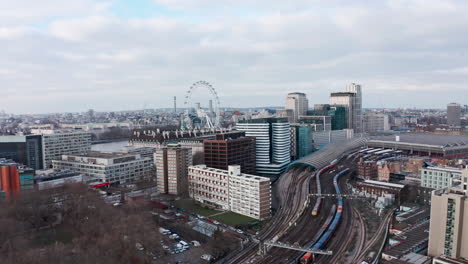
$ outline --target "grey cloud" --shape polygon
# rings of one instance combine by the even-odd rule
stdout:
[[[200,20],[162,16],[145,19],[125,19],[109,14],[104,2],[87,0],[88,7],[77,3],[74,11],[62,5],[39,12],[42,18],[56,17],[42,29],[32,28],[28,18],[18,19],[17,23],[0,28],[0,81],[8,97],[7,104],[0,106],[10,112],[82,111],[92,107],[98,110],[117,110],[127,108],[140,108],[146,101],[153,107],[169,107],[171,95],[182,97],[192,82],[202,79],[210,81],[218,89],[223,105],[231,106],[282,105],[287,91],[304,91],[309,95],[311,103],[327,103],[329,92],[342,89],[350,81],[363,83],[365,95],[364,105],[369,107],[410,105],[439,107],[456,98],[456,94],[466,92],[466,78],[468,37],[464,33],[468,30],[467,3],[460,1],[417,0],[380,2],[369,5],[362,1],[351,4],[347,1],[297,1],[293,7],[286,7],[284,1],[229,1],[218,4],[209,11],[199,9],[213,1],[200,0],[184,1],[157,1],[166,7],[207,15]],[[407,97],[414,98],[419,94],[423,100],[412,102]],[[243,15],[237,11],[256,7]],[[380,98],[391,90],[393,95]]]

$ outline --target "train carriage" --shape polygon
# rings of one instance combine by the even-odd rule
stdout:
[[[340,223],[343,212],[343,201],[340,188],[338,182],[339,177],[345,174],[349,171],[349,168],[346,168],[334,176],[333,181],[338,200],[336,213],[333,218],[333,220],[326,231],[314,245],[311,250],[315,250],[324,249],[326,245],[338,227]],[[314,256],[310,253],[306,253],[301,257],[300,262],[302,264],[306,264],[313,263]]]

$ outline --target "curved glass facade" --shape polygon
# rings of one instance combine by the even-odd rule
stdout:
[[[287,167],[290,162],[290,126],[286,119],[282,118],[265,118],[263,119],[255,119],[242,122],[237,124],[237,129],[245,132],[247,136],[256,138],[256,156],[257,174],[274,177],[278,177]]]

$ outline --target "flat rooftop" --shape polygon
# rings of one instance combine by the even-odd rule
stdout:
[[[68,155],[66,156],[73,157],[79,157],[96,158],[100,158],[109,159],[128,156],[132,156],[135,154],[123,153],[119,152],[109,153],[93,151],[82,154]]]
[[[438,146],[442,147],[461,146],[468,146],[468,136],[458,135],[441,135],[429,133],[405,133],[401,134],[391,135],[378,136],[374,136],[370,137],[370,141],[384,141],[393,142],[397,143],[396,136],[399,136],[399,143],[421,144],[428,145]]]
[[[212,172],[225,175],[229,175],[229,171],[215,168],[208,167],[205,165],[193,165],[195,166],[190,166],[189,168]],[[270,179],[269,178],[260,176],[242,173],[239,175],[232,175],[230,176],[238,177],[242,177],[248,179],[253,179],[259,181],[270,181]]]

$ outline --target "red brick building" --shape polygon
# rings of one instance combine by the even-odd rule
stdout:
[[[365,180],[376,179],[378,175],[377,164],[377,162],[375,161],[366,161],[361,159],[358,163],[358,177]]]
[[[380,181],[384,181],[388,182],[390,179],[390,174],[391,172],[389,167],[387,163],[386,162],[382,162],[382,163],[378,165],[378,180]]]

